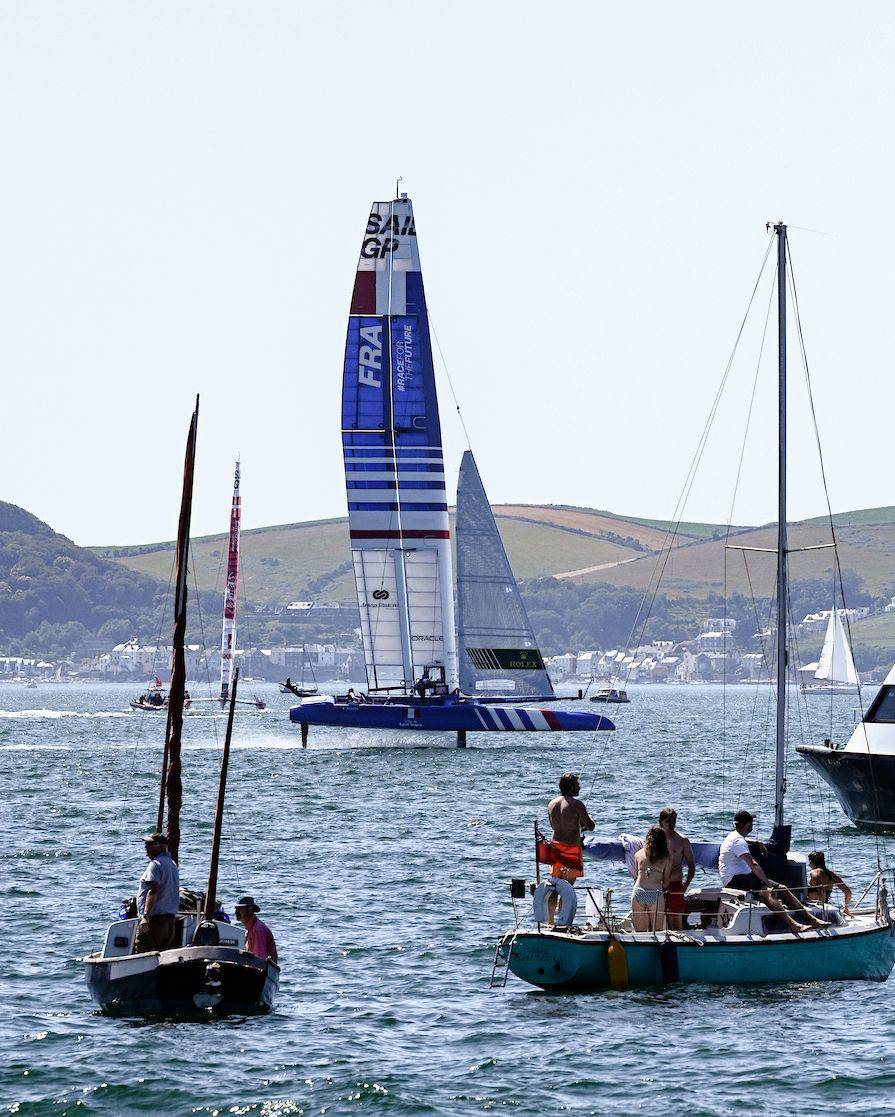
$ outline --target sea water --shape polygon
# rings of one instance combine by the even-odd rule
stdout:
[[[721,839],[740,805],[759,813],[756,835],[768,834],[772,820],[772,693],[768,687],[631,687],[631,706],[599,708],[619,722],[616,734],[471,734],[466,751],[443,738],[312,729],[307,751],[288,721],[289,698],[270,686],[241,686],[243,698],[255,690],[270,703],[268,710],[239,712],[231,761],[219,890],[229,911],[239,893],[253,892],[278,941],[283,974],[276,1010],[266,1017],[184,1022],[117,1019],[98,1014],[88,994],[81,957],[97,948],[123,897],[133,895],[145,862],[139,835],[154,828],[164,717],[127,711],[133,685],[0,685],[0,1102],[11,1113],[298,1114],[633,1113],[882,1113],[895,1105],[895,981],[746,988],[680,987],[570,995],[547,995],[510,978],[504,990],[488,989],[496,938],[513,924],[507,879],[533,875],[533,819],[546,828],[545,807],[563,770],[577,770],[600,835],[642,834],[665,804],[679,808],[681,830],[703,840]],[[820,780],[793,754],[788,765],[788,813],[801,851],[832,843],[834,867],[860,891],[891,848],[853,830]],[[182,882],[204,888],[224,717],[208,708],[185,719]],[[801,700],[792,691],[792,742],[848,735],[855,699]],[[631,882],[622,867],[588,866],[588,880],[614,892],[616,907],[628,904]]]

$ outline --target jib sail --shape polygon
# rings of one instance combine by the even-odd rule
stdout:
[[[458,481],[456,526],[457,546],[457,603],[461,690],[468,694],[530,696],[553,697],[553,690],[472,453],[468,451],[463,454]]]

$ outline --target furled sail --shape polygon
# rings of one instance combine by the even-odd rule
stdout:
[[[373,203],[361,248],[350,311],[343,372],[342,427],[351,544],[369,688],[410,688],[427,667],[442,667],[450,690],[458,685],[450,537],[441,435],[427,314],[411,201],[404,196],[393,201]]]
[[[236,462],[228,542],[227,567],[224,593],[221,658],[220,699],[222,703],[228,701],[233,672],[235,646],[240,534],[241,505],[240,488],[240,462]]]
[[[815,679],[858,686],[858,678],[848,640],[839,611],[834,608],[831,613],[821,654],[815,674]]]
[[[472,453],[466,450],[462,459],[458,481],[456,527],[457,549],[457,607],[461,689],[464,693],[490,695],[507,694],[509,681],[513,696],[553,696],[553,690]]]

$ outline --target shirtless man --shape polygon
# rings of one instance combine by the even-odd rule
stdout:
[[[553,832],[553,847],[555,860],[551,867],[551,875],[572,882],[584,875],[581,830],[594,831],[595,824],[583,802],[576,797],[580,794],[580,783],[575,773],[567,772],[560,777],[559,784],[560,794],[548,804],[547,813]],[[558,899],[553,893],[547,902],[552,924]]]
[[[685,894],[695,876],[696,866],[690,840],[676,831],[677,813],[674,808],[666,807],[659,812],[659,823],[666,835],[671,859],[671,868],[670,877],[665,896],[668,925],[671,930],[683,930],[683,919],[685,912]],[[683,864],[685,860],[687,865],[687,879],[683,880]]]

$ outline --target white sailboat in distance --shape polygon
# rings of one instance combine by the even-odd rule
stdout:
[[[809,695],[853,694],[857,689],[859,681],[847,635],[839,611],[834,608],[831,612],[819,662],[807,666],[804,671],[809,671],[814,668],[814,682],[801,683],[802,694]]]

